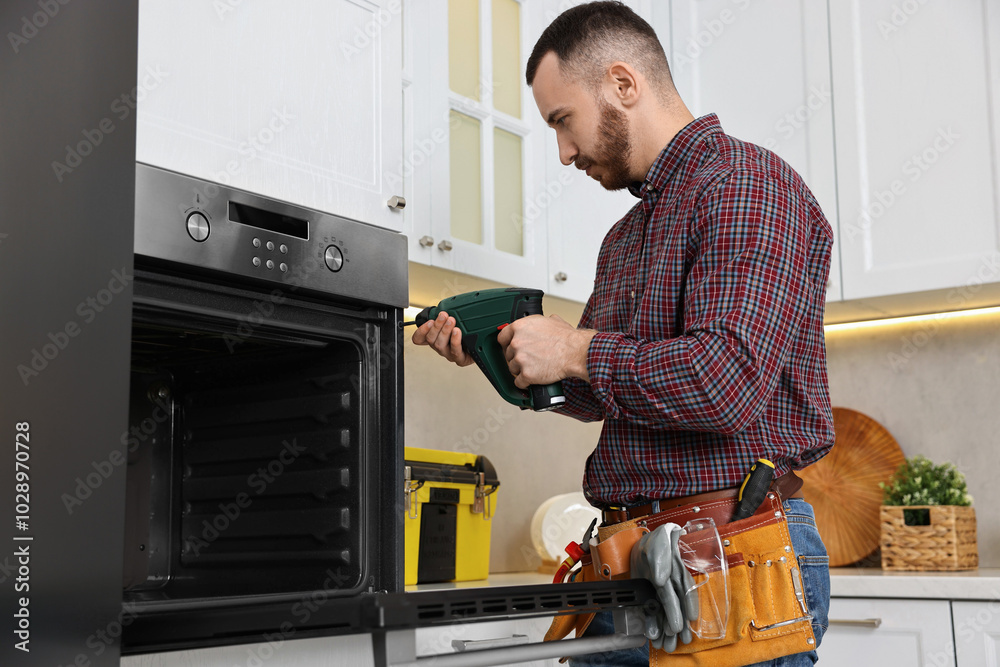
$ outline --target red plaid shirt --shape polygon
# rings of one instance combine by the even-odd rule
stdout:
[[[585,421],[604,420],[601,438],[586,464],[584,491],[594,505],[626,505],[738,486],[756,458],[767,458],[776,465],[776,475],[807,466],[823,457],[833,445],[834,436],[827,378],[823,318],[833,233],[812,193],[789,165],[767,150],[726,135],[713,114],[693,121],[675,136],[654,162],[644,182],[629,188],[641,201],[607,233],[600,252],[594,290],[584,311],[579,327],[598,330],[588,351],[589,383],[574,378],[564,381],[567,402],[560,412]]]

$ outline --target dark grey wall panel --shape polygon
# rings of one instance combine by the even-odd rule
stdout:
[[[132,266],[135,133],[134,110],[120,101],[136,87],[137,1],[5,0],[0,5],[0,233],[0,601],[0,665],[64,665],[117,666],[120,628],[124,479],[122,434],[127,428],[127,408]],[[28,423],[28,470],[30,491],[27,530],[17,529],[15,476],[17,423]],[[27,598],[28,654],[15,648],[20,598]],[[22,574],[15,551],[25,546],[30,554]]]

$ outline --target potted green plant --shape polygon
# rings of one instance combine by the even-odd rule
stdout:
[[[881,531],[882,565],[884,569],[909,570],[950,570],[973,569],[978,566],[975,515],[964,475],[951,463],[936,465],[924,456],[918,455],[904,462],[888,483],[880,483],[884,496],[881,512]]]

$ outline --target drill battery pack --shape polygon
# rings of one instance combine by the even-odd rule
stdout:
[[[491,526],[496,506],[499,483],[495,469],[485,456],[465,453],[406,447],[404,453],[405,585],[427,583],[486,579],[489,571]]]

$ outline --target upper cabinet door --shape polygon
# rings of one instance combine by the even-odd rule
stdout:
[[[285,0],[281,2],[205,2],[201,0],[143,0],[140,4],[137,157],[139,161],[398,231],[402,228],[401,210],[387,205],[394,195],[403,195],[400,3],[396,0]]]
[[[998,250],[995,100],[998,59],[997,6],[981,0],[955,0],[945,3],[900,3],[893,0],[839,0],[830,4],[838,178],[841,218],[841,246],[845,299],[851,299],[955,287],[973,281],[1000,280],[993,257]]]
[[[626,190],[607,192],[597,182],[575,167],[561,164],[554,132],[550,132],[546,142],[547,168],[543,194],[539,198],[541,204],[547,207],[549,230],[549,263],[548,292],[554,296],[577,302],[586,302],[593,290],[598,254],[604,238],[612,227],[639,201]]]
[[[528,48],[534,43],[540,10],[538,3],[503,0],[424,0],[407,4],[407,49],[413,48],[413,68],[406,94],[413,107],[413,128],[407,127],[406,162],[424,199],[417,203],[408,226],[411,260],[502,283],[543,288],[545,277],[545,216],[538,212],[536,201],[543,164],[544,129],[523,80]]]
[[[610,229],[639,201],[626,190],[608,192],[596,181],[572,165],[561,164],[554,130],[545,128],[545,179],[537,198],[537,209],[545,211],[548,219],[549,253],[548,289],[550,294],[574,301],[586,303],[593,289],[598,254],[603,240]],[[656,31],[669,57],[669,7],[657,5],[649,0],[630,0],[625,3],[651,24]],[[546,0],[543,29],[564,10],[583,1]],[[538,117],[537,108],[532,101],[532,112]]]
[[[682,98],[695,117],[716,112],[724,130],[731,136],[769,148],[789,163],[802,177],[819,202],[834,231],[835,242],[827,293],[828,301],[841,299],[840,268],[837,256],[838,215],[827,3],[821,0],[770,0],[761,3],[748,0],[672,0],[672,45],[670,61],[673,77]]]

